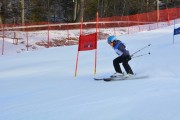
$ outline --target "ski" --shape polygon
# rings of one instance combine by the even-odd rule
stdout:
[[[146,75],[142,76],[138,76],[134,75],[136,76],[124,77],[117,77],[111,78],[113,77],[101,78],[95,78],[93,79],[98,81],[103,80],[108,82],[109,81],[116,81],[129,80],[140,79],[144,79],[149,77]]]
[[[108,82],[109,81],[116,81],[129,80],[142,79],[148,78],[148,76],[130,76],[132,77],[128,77],[114,78],[104,78],[103,80]]]
[[[97,81],[99,80],[103,80],[107,78],[94,78],[94,80],[98,80]]]

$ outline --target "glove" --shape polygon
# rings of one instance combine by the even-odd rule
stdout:
[[[127,61],[130,61],[131,60],[131,56],[129,55],[127,55],[126,58]]]

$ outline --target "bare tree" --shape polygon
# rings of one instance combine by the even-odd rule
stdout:
[[[21,21],[23,26],[25,22],[24,16],[25,18],[24,13],[24,0],[21,0]]]
[[[77,17],[76,21],[79,22],[80,22],[84,15],[84,0],[79,0],[78,5],[78,10],[77,8],[78,13],[77,11]]]
[[[0,24],[2,24],[2,3],[0,1]]]

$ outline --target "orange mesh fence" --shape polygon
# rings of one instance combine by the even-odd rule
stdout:
[[[170,8],[172,9],[168,9],[156,11],[145,13],[133,15],[125,16],[117,16],[113,17],[99,18],[99,20],[100,22],[115,21],[123,21],[126,22],[125,24],[122,22],[120,26],[129,26],[143,24],[151,23],[156,22],[164,22],[178,18],[180,18],[180,8]],[[109,26],[108,24],[107,27]],[[128,25],[127,23],[128,22]]]
[[[180,8],[170,8],[172,9],[168,9],[156,11],[145,13],[132,15],[126,16],[116,16],[103,18],[99,18],[99,28],[120,27],[127,27],[136,25],[140,25],[153,23],[160,22],[167,22],[174,19],[179,18],[180,18]],[[21,30],[33,31],[38,30],[48,30],[48,29],[52,30],[56,30],[79,29],[80,27],[80,23],[53,23],[52,25],[52,23],[48,25],[48,22],[38,22],[34,23],[26,23],[25,25],[17,24],[7,24],[6,23],[5,28],[8,28],[10,30],[15,29],[12,27],[16,27],[16,29]],[[96,21],[94,20],[91,21],[83,23],[83,28],[88,28],[86,29],[92,28],[96,28]]]
[[[146,13],[139,14],[126,16],[106,17],[108,18],[99,18],[99,21],[128,21],[127,18],[128,17],[129,17],[129,21],[138,21],[137,16],[139,16],[139,20],[143,22],[155,22],[157,21],[157,17],[158,11],[155,11]],[[179,18],[180,16],[180,8],[170,8],[172,9],[159,10],[159,17],[161,21],[167,21],[168,15],[167,13],[169,13],[169,17],[171,17],[170,21],[171,20],[177,18]],[[148,19],[148,16],[152,17],[150,18],[152,19]]]

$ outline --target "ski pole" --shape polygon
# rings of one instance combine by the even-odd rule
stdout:
[[[150,46],[152,44],[148,44],[148,45],[138,50],[131,55],[131,57],[135,55],[137,53],[146,48]]]
[[[141,57],[146,55],[150,55],[150,51],[149,53],[139,55],[131,57],[134,58]]]

